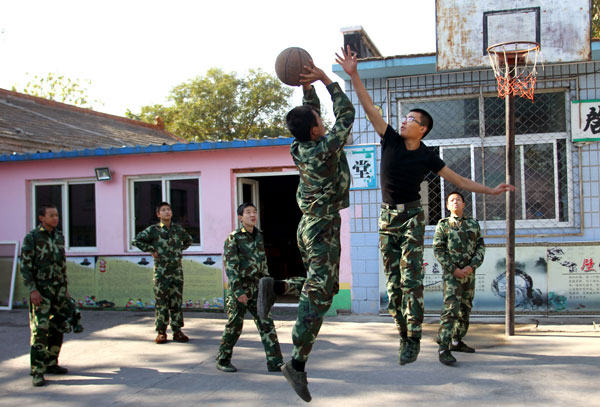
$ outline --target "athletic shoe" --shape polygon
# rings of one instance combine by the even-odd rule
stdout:
[[[230,373],[237,372],[237,368],[229,362],[225,363],[216,362],[216,368],[224,372]]]
[[[284,364],[281,370],[286,379],[300,398],[306,402],[310,402],[312,398],[308,389],[307,376],[306,372],[299,372],[295,370],[292,366],[292,362],[290,361]]]
[[[457,361],[453,356],[449,350],[443,350],[439,355],[439,360],[442,364],[449,365],[456,363]]]
[[[55,374],[66,374],[68,373],[68,369],[60,366],[58,365],[54,365],[50,366],[47,366],[46,369],[46,373]]]
[[[35,373],[37,374],[33,374],[33,377],[32,382],[33,386],[38,387],[45,386],[47,383],[43,375],[39,373]]]
[[[450,344],[450,350],[452,351],[468,353],[474,353],[475,349],[471,347],[470,347],[463,342],[462,341],[455,345]]]
[[[154,341],[155,341],[156,344],[163,344],[167,342],[167,336],[165,332],[158,332],[158,334]]]
[[[404,348],[405,348],[407,341],[407,337],[405,337],[401,336],[400,340],[399,353],[400,354],[402,353]]]
[[[267,363],[267,367],[269,372],[281,372],[281,369],[284,364],[283,361],[273,364]]]
[[[264,277],[259,280],[258,288],[257,307],[257,311],[260,319],[264,319],[268,316],[277,296],[274,291],[274,279],[271,277]]]
[[[416,361],[420,350],[420,339],[414,339],[408,338],[406,343],[400,354],[399,362],[401,366],[402,365]]]
[[[189,337],[184,334],[181,330],[179,330],[173,334],[173,340],[177,342],[181,342],[184,343],[189,341]]]

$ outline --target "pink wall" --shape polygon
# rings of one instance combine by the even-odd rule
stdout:
[[[30,221],[31,206],[29,202],[32,181],[58,181],[78,179],[95,179],[94,167],[110,167],[113,181],[96,183],[97,252],[71,252],[72,255],[122,255],[127,253],[127,178],[135,175],[200,174],[200,200],[202,247],[200,253],[213,254],[222,253],[224,239],[236,225],[233,213],[235,201],[235,170],[245,170],[284,167],[293,167],[293,162],[289,153],[289,146],[265,147],[135,155],[42,160],[8,163],[0,163],[0,190],[3,196],[1,206],[4,217],[0,231],[0,241],[22,241],[25,235],[33,226]],[[349,224],[350,215],[347,209],[342,214],[342,255],[340,281],[351,282],[350,240]]]

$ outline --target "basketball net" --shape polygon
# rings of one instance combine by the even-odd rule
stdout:
[[[537,79],[537,64],[540,53],[540,47],[538,43],[533,42],[513,41],[493,45],[487,48],[490,64],[494,72],[497,83],[498,95],[501,99],[509,95],[523,97],[533,101],[534,97],[535,86]]]

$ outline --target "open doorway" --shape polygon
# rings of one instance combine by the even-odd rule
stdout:
[[[243,174],[238,177],[237,186],[237,205],[246,202],[251,202],[257,206],[259,214],[259,222],[258,226],[263,232],[269,272],[272,277],[279,280],[297,276],[307,276],[305,271],[297,244],[296,233],[302,214],[297,205],[295,196],[300,177],[296,174],[288,175],[271,175],[252,174],[247,176]]]

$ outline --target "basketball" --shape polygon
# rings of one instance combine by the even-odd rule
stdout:
[[[309,53],[303,49],[298,47],[291,47],[282,51],[277,57],[275,65],[275,70],[278,77],[285,84],[292,86],[296,86],[300,85],[300,73],[308,73],[308,71],[304,70],[304,66],[311,66],[311,57]]]

